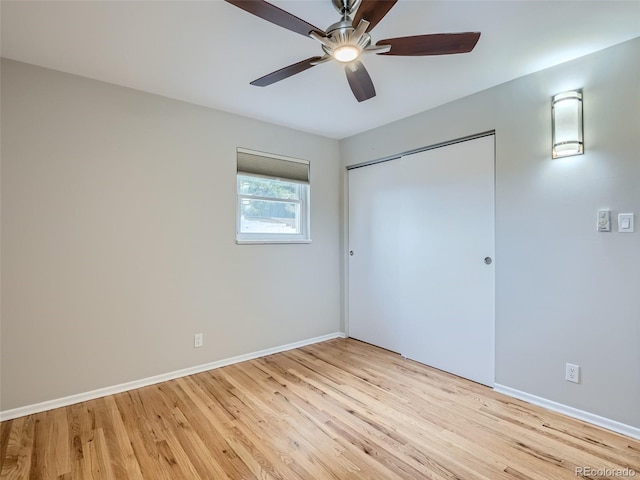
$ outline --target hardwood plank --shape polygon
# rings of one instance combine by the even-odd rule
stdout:
[[[520,480],[575,480],[577,468],[607,469],[640,473],[640,441],[572,419],[497,393],[489,388],[400,357],[391,352],[351,339],[337,339],[128,392],[0,423],[0,479],[184,479],[249,480],[345,479]]]
[[[84,463],[84,474],[84,478],[103,479],[111,480],[116,478],[111,467],[104,432],[102,428],[97,428],[91,441],[88,442],[85,448],[86,453],[83,459]]]
[[[69,436],[68,440],[72,473],[72,477],[75,476],[76,468],[79,463],[83,458],[82,437],[82,429],[80,417],[81,415],[82,404],[74,404],[65,409],[67,414],[67,421],[69,428],[68,432]]]
[[[128,434],[113,396],[109,396],[104,398],[106,405],[106,413],[108,414],[110,427],[109,431],[113,433],[115,444],[110,447],[110,458],[112,463],[112,467],[117,478],[124,478],[134,480],[143,478],[141,471],[129,439]],[[121,462],[117,461],[121,458]]]
[[[32,477],[45,480],[53,477],[53,466],[51,460],[52,449],[50,448],[49,435],[53,427],[51,423],[46,421],[47,417],[47,412],[34,414],[34,425],[30,473]]]
[[[7,457],[7,452],[12,429],[13,431],[13,420],[8,420],[5,428],[0,428],[0,473],[5,466],[5,460]]]
[[[21,460],[20,454],[22,449],[23,431],[26,419],[24,417],[6,422],[6,427],[3,423],[2,435],[3,439],[2,457],[0,460],[0,478],[20,478],[20,475],[25,475],[24,469],[26,467]]]
[[[71,473],[71,457],[69,447],[69,425],[67,421],[67,410],[60,408],[46,412],[49,414],[47,421],[52,425],[51,438],[53,452],[52,456],[55,463],[54,476],[60,477]]]

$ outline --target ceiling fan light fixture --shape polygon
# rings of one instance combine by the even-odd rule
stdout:
[[[357,46],[351,45],[342,45],[333,50],[332,55],[336,60],[340,62],[347,63],[356,60],[360,56],[361,50]]]

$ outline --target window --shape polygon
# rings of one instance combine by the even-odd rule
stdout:
[[[237,243],[310,243],[309,218],[309,162],[237,148],[237,230],[236,237]]]

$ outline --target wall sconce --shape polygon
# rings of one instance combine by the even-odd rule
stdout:
[[[552,158],[556,158],[584,154],[583,129],[583,103],[581,91],[572,91],[555,95],[552,99]]]

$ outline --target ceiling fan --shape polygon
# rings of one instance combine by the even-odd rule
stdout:
[[[309,58],[283,68],[250,82],[252,85],[264,87],[270,85],[322,63],[332,60],[344,63],[348,82],[354,95],[359,103],[376,95],[373,83],[367,71],[359,59],[362,54],[375,53],[381,55],[414,56],[439,55],[465,53],[472,51],[479,39],[480,32],[449,33],[431,34],[384,39],[372,46],[369,32],[379,23],[395,4],[398,0],[332,0],[333,5],[343,18],[339,21],[328,27],[326,32],[287,12],[263,0],[226,0],[227,2],[263,19],[287,29],[312,38],[320,42],[324,55]]]

